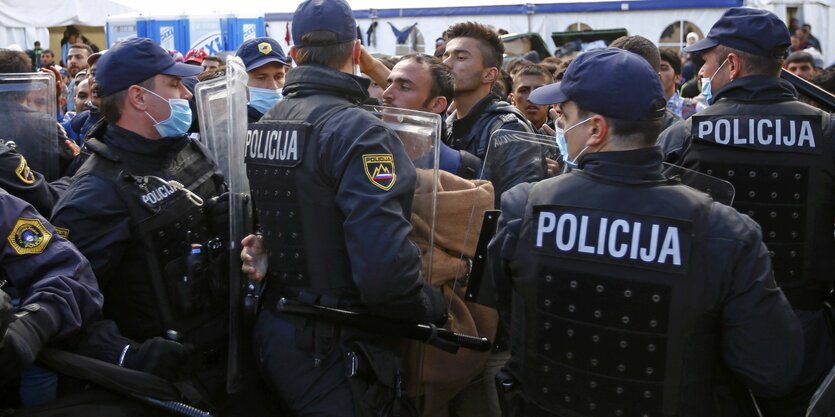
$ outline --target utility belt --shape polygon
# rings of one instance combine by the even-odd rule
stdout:
[[[286,314],[279,311],[278,305],[280,298],[287,298],[308,304],[339,308],[351,307],[357,303],[331,296],[314,294],[307,289],[291,288],[267,285],[262,297],[261,308],[269,310],[295,326],[296,348],[311,353],[314,363],[314,367],[318,367],[328,355],[337,354],[343,357],[348,383],[354,399],[355,413],[356,417],[399,416],[417,416],[417,412],[412,401],[406,397],[403,385],[404,377],[398,350],[398,341],[378,335],[325,321]]]

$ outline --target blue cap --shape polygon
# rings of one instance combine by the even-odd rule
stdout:
[[[146,38],[132,38],[120,43],[109,49],[107,53],[102,55],[97,64],[96,79],[99,97],[104,97],[120,91],[160,74],[182,77],[194,76],[203,71],[200,66],[177,63],[166,50],[150,39]]]
[[[666,102],[659,76],[645,59],[638,55],[628,51],[616,48],[607,48],[583,53],[573,60],[566,70],[561,82],[540,87],[530,93],[529,101],[537,105],[556,104],[571,100],[582,109],[613,118],[627,120],[650,120],[663,117]]]
[[[713,26],[706,37],[700,41],[684,49],[685,52],[700,52],[721,45],[756,55],[771,58],[785,58],[787,49],[790,45],[790,35],[785,23],[774,14],[765,10],[737,7],[728,9]]]
[[[306,0],[298,6],[293,16],[292,23],[292,37],[295,46],[299,47],[303,46],[302,35],[316,31],[325,31],[335,33],[337,40],[327,44],[335,44],[353,41],[357,39],[357,29],[352,9],[345,0]],[[328,45],[319,42],[317,46]]]
[[[283,65],[289,65],[289,62],[280,45],[276,40],[268,37],[258,37],[244,42],[235,53],[244,63],[247,71],[253,70],[271,62],[277,62]]]

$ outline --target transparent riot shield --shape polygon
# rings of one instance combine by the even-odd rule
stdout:
[[[679,166],[666,163],[663,164],[664,175],[668,178],[673,178],[678,180],[683,184],[701,191],[709,195],[716,201],[729,206],[732,205],[735,195],[735,188],[730,182],[702,173]]]
[[[65,145],[59,142],[59,131],[60,127],[57,123],[57,103],[54,74],[48,73],[22,73],[18,74],[0,74],[0,141],[12,145],[25,157],[27,164],[21,164],[16,173],[23,183],[34,182],[30,169],[42,173],[49,182],[61,177],[61,168],[69,162],[71,155]]]
[[[410,237],[421,249],[423,256],[423,274],[428,283],[441,291],[447,304],[447,329],[467,335],[494,339],[498,322],[496,314],[489,309],[465,301],[466,281],[470,273],[476,253],[477,239],[469,235],[471,220],[475,215],[481,218],[484,211],[493,209],[494,195],[491,183],[481,180],[467,180],[449,172],[439,170],[440,117],[435,114],[383,107],[368,108],[398,134],[415,166],[418,178],[412,216],[413,231]],[[448,402],[470,382],[483,368],[490,353],[464,349],[453,353],[423,343],[408,343],[404,360],[408,393],[417,400],[416,406],[423,416],[440,415],[445,412]]]
[[[812,397],[809,406],[807,410],[806,417],[831,417],[835,416],[835,366],[832,369],[820,385]]]
[[[241,390],[244,382],[247,354],[251,343],[246,330],[252,324],[244,304],[246,294],[251,285],[241,274],[240,242],[252,229],[252,209],[249,196],[250,190],[244,163],[244,150],[247,131],[247,85],[248,77],[243,63],[239,58],[230,56],[227,61],[225,76],[198,83],[195,89],[195,94],[200,125],[200,140],[207,146],[224,175],[229,189],[230,234],[225,246],[229,253],[229,288],[230,310],[227,391],[234,392]]]

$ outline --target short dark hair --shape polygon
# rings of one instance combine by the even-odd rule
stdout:
[[[647,147],[655,145],[659,136],[663,129],[664,121],[664,117],[648,120],[643,120],[637,121],[620,119],[603,115],[601,115],[606,121],[611,131],[611,134],[618,137],[619,142],[635,147]],[[579,108],[578,113],[580,118],[584,119],[592,115],[592,112]],[[664,107],[664,104],[659,101],[658,106]]]
[[[497,33],[485,25],[473,22],[461,22],[450,26],[444,33],[444,38],[447,43],[452,39],[460,37],[469,37],[479,40],[479,48],[483,57],[483,65],[488,68],[493,66],[501,70],[505,49],[503,43]]]
[[[779,76],[781,70],[783,65],[784,59],[780,58],[776,58],[766,57],[749,53],[722,45],[715,46],[719,58],[719,62],[723,62],[731,52],[743,58],[743,68],[747,75]]]
[[[339,43],[334,43],[338,40],[336,33],[328,31],[313,31],[302,35],[302,46],[297,46],[296,61],[298,65],[312,65],[316,64],[338,69],[350,58],[353,50],[354,41]]]
[[[526,59],[522,57],[517,57],[512,59],[507,62],[504,69],[512,76],[514,76],[517,70],[522,67],[534,64],[533,62]]]
[[[109,123],[115,123],[121,118],[124,107],[124,102],[127,95],[128,89],[125,89],[102,97],[99,93],[100,101],[99,109],[103,118]],[[150,78],[137,84],[149,90],[153,89],[155,85],[155,77]],[[96,90],[99,90],[100,85],[96,84]]]
[[[808,63],[814,67],[815,65],[813,56],[810,53],[803,51],[792,52],[784,62],[784,67],[791,63]]]
[[[430,100],[438,96],[442,96],[446,98],[448,105],[453,101],[454,95],[454,76],[450,69],[439,59],[433,56],[422,54],[409,54],[401,58],[399,62],[412,61],[421,65],[428,65],[432,82],[427,100],[423,103],[425,107]]]
[[[203,58],[203,61],[213,61],[217,62],[222,65],[224,64],[224,63],[223,59],[218,56],[212,55],[210,55]]]
[[[835,66],[831,66],[817,74],[812,77],[810,81],[814,84],[820,87],[830,93],[835,95]]]
[[[43,56],[45,54],[49,54],[53,56],[54,58],[54,52],[50,49],[44,49],[43,51],[42,49],[41,56]]]
[[[82,43],[76,43],[69,46],[68,51],[71,49],[83,49],[87,51],[87,55],[88,57],[93,54],[93,50],[92,49],[89,45]]]
[[[398,58],[394,56],[384,56],[377,59],[382,63],[390,70],[400,61],[402,60],[402,58]]]
[[[667,62],[674,70],[674,74],[679,75],[681,74],[681,68],[682,66],[680,57],[678,52],[673,49],[669,48],[659,48],[660,59]]]
[[[30,57],[26,53],[17,51],[7,50],[0,50],[0,73],[22,73],[31,72],[32,68],[32,62]]]
[[[533,64],[524,66],[518,69],[513,76],[513,83],[515,87],[518,77],[525,76],[542,76],[546,78],[549,84],[554,82],[554,77],[550,70],[541,64]]]
[[[656,72],[660,72],[660,62],[661,58],[657,46],[647,38],[637,35],[631,36],[623,36],[614,40],[608,47],[623,49],[641,56],[649,63]]]

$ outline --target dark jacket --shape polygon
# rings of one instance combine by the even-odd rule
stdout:
[[[292,184],[283,184],[297,189],[301,229],[305,242],[306,266],[313,291],[343,298],[359,300],[371,312],[416,320],[431,320],[438,317],[438,295],[425,285],[421,272],[420,250],[409,240],[411,208],[415,190],[416,172],[398,136],[376,117],[358,106],[367,100],[367,80],[318,65],[305,65],[290,71],[283,89],[284,98],[267,112],[261,121],[306,121],[314,126],[301,145],[304,149],[301,163],[289,173],[296,177]],[[394,180],[380,182],[372,179],[371,170],[376,167],[365,156],[390,156]]]
[[[756,223],[723,204],[707,202],[704,236],[706,243],[693,247],[691,259],[711,259],[699,274],[698,290],[688,292],[688,308],[679,314],[698,318],[686,342],[687,346],[701,346],[666,363],[685,368],[678,371],[668,368],[666,375],[681,375],[681,381],[698,387],[708,377],[707,387],[716,387],[717,381],[713,370],[721,362],[756,395],[773,396],[783,393],[790,387],[801,366],[802,356],[802,330],[786,299],[773,280],[769,258]],[[513,356],[506,367],[520,380],[523,393],[541,386],[565,384],[566,390],[585,389],[578,383],[572,386],[556,372],[552,381],[524,380],[529,374],[523,369],[542,369],[542,364],[524,364],[531,357],[521,352],[530,348],[530,318],[528,309],[541,309],[541,302],[520,296],[533,285],[538,285],[538,294],[548,290],[548,277],[543,281],[540,276],[549,272],[530,265],[546,265],[551,251],[531,252],[520,248],[534,244],[525,238],[538,223],[534,216],[535,206],[545,211],[553,207],[585,207],[578,210],[605,210],[614,219],[619,213],[660,212],[665,211],[664,197],[681,196],[678,204],[702,204],[687,187],[666,185],[661,172],[661,154],[657,147],[631,151],[594,153],[581,159],[579,169],[532,185],[524,184],[508,191],[503,198],[499,229],[490,244],[491,266],[504,319],[512,314],[513,336],[512,348]],[[625,308],[620,293],[607,294],[614,288],[605,285],[606,294],[593,295],[605,291],[602,285],[585,292],[585,298],[576,298],[577,312],[588,312],[591,305],[602,306],[604,321],[607,308]],[[715,402],[710,391],[683,390],[680,394],[679,416],[695,411],[682,404],[701,404],[709,411]],[[596,270],[608,270],[606,264],[589,259],[582,280],[594,279]],[[644,203],[625,200],[639,192],[663,195],[660,199],[643,199]],[[615,277],[604,273],[616,287],[618,281],[629,285],[628,270],[623,270],[623,275]],[[620,194],[617,202],[592,192],[605,189]],[[627,368],[646,359],[643,352],[626,363]],[[604,409],[614,406],[602,392],[599,405]],[[575,284],[553,294],[558,300],[561,293],[572,292]],[[607,324],[601,335],[617,331],[616,326]],[[652,204],[657,201],[657,206],[629,209],[635,204]],[[594,244],[597,234],[579,238]],[[639,280],[633,283],[636,289],[648,284]],[[536,334],[544,338],[550,324]],[[541,278],[535,283],[530,283],[531,273]],[[562,263],[579,261],[560,256]],[[590,351],[585,353],[578,350],[575,355],[600,354]],[[552,233],[544,237],[554,246]],[[608,340],[617,348],[618,338]],[[704,352],[718,352],[698,359]],[[601,361],[612,360],[611,356],[603,355]],[[566,277],[558,277],[553,280],[559,284]],[[559,301],[555,311],[564,311]],[[589,350],[598,349],[597,345],[590,343]],[[628,318],[632,312],[620,310]],[[582,202],[575,206],[566,200]],[[603,349],[605,340],[601,340],[599,348]],[[592,190],[587,196],[582,190]],[[565,337],[562,332],[553,337]]]

